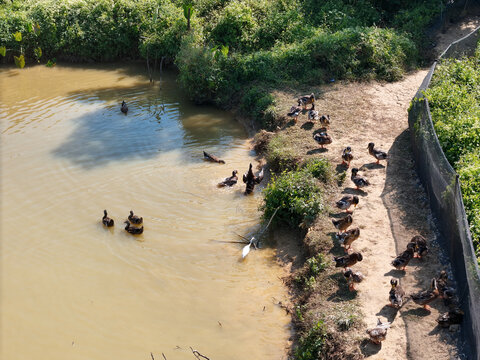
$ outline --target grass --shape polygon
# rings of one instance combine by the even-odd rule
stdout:
[[[450,59],[443,60],[436,69],[430,87],[425,94],[429,101],[432,117],[437,135],[448,160],[460,176],[463,199],[473,241],[478,261],[480,262],[480,146],[480,45],[476,52],[475,56],[458,60]]]

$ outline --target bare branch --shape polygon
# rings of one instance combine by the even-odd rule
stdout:
[[[202,358],[206,360],[210,360],[209,358],[203,355],[196,350],[194,350],[191,346],[190,348],[195,357],[200,360]]]

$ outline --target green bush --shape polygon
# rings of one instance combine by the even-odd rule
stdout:
[[[247,90],[247,91],[240,101],[241,109],[244,114],[250,118],[257,120],[259,124],[262,124],[262,128],[269,128],[269,125],[272,125],[275,119],[275,111],[272,111],[272,106],[274,110],[275,101],[273,96],[264,88],[254,86]]]
[[[305,226],[313,222],[318,213],[324,209],[322,190],[317,183],[316,179],[308,171],[302,170],[283,172],[280,176],[271,178],[272,179],[264,190],[264,205],[261,207],[264,212],[264,218],[269,219],[277,209],[279,209],[274,220],[277,223],[283,223],[292,227]]]
[[[434,74],[430,87],[424,94],[428,99],[436,133],[448,160],[460,176],[463,199],[477,256],[480,262],[480,147],[480,45],[474,57],[457,60],[449,59],[442,61],[438,66]]]
[[[318,321],[308,332],[300,339],[298,347],[295,350],[295,360],[306,360],[321,359],[321,353],[324,347],[325,342],[327,335],[326,327],[322,321]]]
[[[333,169],[330,163],[326,159],[322,158],[311,158],[305,162],[302,166],[304,169],[310,173],[316,178],[324,183],[327,183],[332,180]]]
[[[272,171],[277,174],[281,173],[288,170],[296,170],[299,162],[295,154],[295,152],[284,136],[280,135],[275,135],[267,145],[266,154],[266,159],[270,166]]]

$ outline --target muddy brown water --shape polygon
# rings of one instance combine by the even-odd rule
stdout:
[[[229,114],[209,107],[197,107],[188,102],[179,91],[174,74],[165,73],[161,83],[149,84],[143,68],[137,65],[88,67],[58,65],[53,68],[38,66],[21,70],[0,67],[1,169],[1,297],[0,359],[150,359],[150,351],[156,358],[193,359],[190,346],[212,359],[283,359],[290,330],[289,316],[275,303],[288,296],[281,280],[282,270],[276,263],[273,247],[251,252],[245,261],[240,261],[242,244],[219,242],[240,240],[234,233],[249,235],[258,230],[260,215],[257,209],[262,200],[258,188],[254,196],[244,197],[243,186],[220,190],[214,185],[236,169],[242,174],[254,160],[245,131]],[[145,234],[135,237],[123,231],[123,222],[131,209],[144,218]],[[201,160],[204,148],[226,160],[226,165],[208,163]],[[106,229],[100,224],[104,208],[115,221],[114,229]],[[127,117],[120,112],[120,103],[124,98],[129,104]]]

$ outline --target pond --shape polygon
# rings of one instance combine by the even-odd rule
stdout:
[[[259,187],[253,196],[243,196],[244,186],[241,182],[232,188],[217,188],[216,184],[237,168],[241,176],[255,160],[245,130],[225,111],[192,105],[180,91],[174,73],[164,72],[161,82],[150,84],[143,66],[110,64],[98,66],[36,66],[24,69],[0,68],[1,168],[1,359],[150,359],[150,352],[159,360],[163,351],[168,360],[194,359],[190,346],[212,359],[283,359],[290,332],[290,317],[276,303],[288,297],[281,279],[285,271],[277,264],[274,249],[268,246],[252,252],[242,261],[238,234],[250,236],[259,229],[261,195]],[[144,218],[144,234],[137,236],[129,235],[123,228],[130,209]],[[205,162],[201,157],[204,149],[226,160],[226,165]],[[104,208],[115,221],[114,228],[104,228],[101,223]],[[122,99],[130,106],[127,116],[119,112]]]

